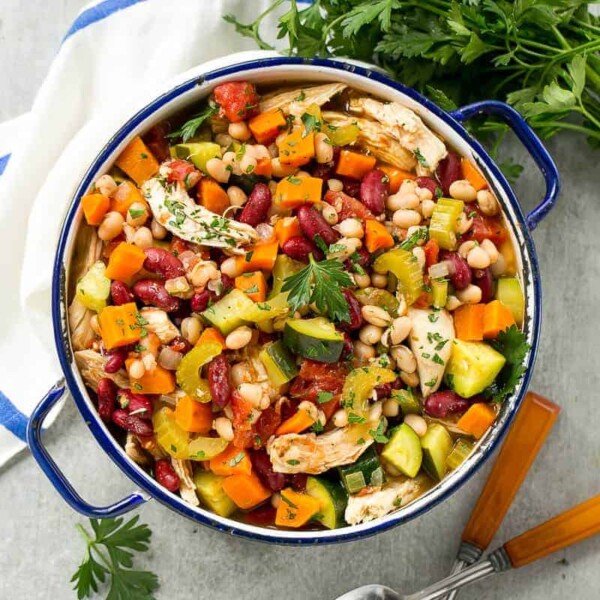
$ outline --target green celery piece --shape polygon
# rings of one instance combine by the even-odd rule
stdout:
[[[454,470],[466,460],[471,453],[475,445],[472,441],[460,437],[455,443],[453,449],[447,459],[446,463],[449,469]]]
[[[99,312],[106,307],[110,292],[111,281],[105,276],[106,266],[102,261],[98,261],[91,266],[87,272],[78,282],[76,288],[76,298],[87,308]]]
[[[383,254],[376,259],[373,265],[375,272],[382,274],[392,272],[398,280],[398,285],[399,289],[405,296],[408,305],[412,305],[419,297],[423,290],[423,273],[413,253],[409,251],[397,248]]]
[[[432,279],[430,284],[432,291],[432,303],[435,308],[444,308],[446,304],[447,300],[448,292],[448,281],[444,279]]]
[[[457,242],[456,234],[458,227],[458,219],[464,208],[464,202],[459,200],[440,198],[435,207],[430,221],[429,232],[429,237],[436,240],[441,248],[448,250],[454,250]]]

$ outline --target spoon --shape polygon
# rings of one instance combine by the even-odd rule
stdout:
[[[413,594],[403,595],[386,586],[374,584],[359,587],[341,596],[336,600],[434,600],[446,595],[451,591],[487,577],[492,574],[523,566],[592,536],[600,532],[600,494],[599,494],[514,538],[492,552],[486,558],[467,567],[462,571],[449,576]]]
[[[542,396],[529,392],[525,398],[506,439],[462,534],[457,556],[450,574],[458,573],[467,566],[477,561],[491,542],[513,501],[516,494],[556,420],[560,411],[560,407]],[[454,600],[459,593],[455,591],[446,596],[446,600]]]

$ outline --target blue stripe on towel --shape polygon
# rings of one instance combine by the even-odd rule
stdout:
[[[80,13],[71,26],[64,37],[63,42],[78,31],[87,27],[92,24],[102,20],[116,12],[146,0],[103,0],[94,6]]]
[[[11,154],[6,154],[8,155],[1,156],[0,159],[0,175],[2,175],[8,163],[11,156]]]
[[[26,440],[26,429],[28,418],[16,408],[4,394],[0,391],[0,425],[4,426],[9,431],[21,440],[25,442]]]

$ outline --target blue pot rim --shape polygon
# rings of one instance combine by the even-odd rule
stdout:
[[[414,90],[396,82],[380,71],[363,66],[326,59],[277,56],[250,60],[215,69],[177,85],[148,104],[127,121],[108,142],[90,166],[78,187],[64,221],[57,248],[53,271],[52,296],[52,316],[56,349],[68,388],[83,418],[101,447],[128,477],[154,498],[173,510],[211,528],[248,539],[287,545],[304,545],[327,544],[357,540],[382,532],[414,519],[435,507],[466,483],[480,468],[502,441],[521,403],[529,385],[538,349],[541,320],[541,287],[537,257],[533,241],[519,203],[503,173],[479,142],[470,136],[464,127],[448,113]],[[484,447],[478,449],[476,458],[469,467],[455,473],[446,487],[436,493],[436,487],[421,498],[429,497],[429,501],[411,511],[411,503],[406,508],[369,523],[323,532],[304,532],[295,534],[266,528],[254,527],[228,519],[228,525],[199,512],[141,473],[139,469],[123,452],[116,449],[114,440],[86,401],[74,376],[67,327],[65,305],[66,276],[64,261],[70,232],[77,214],[80,198],[88,190],[100,168],[118,145],[124,141],[134,129],[151,117],[156,111],[197,86],[222,77],[238,75],[249,70],[288,66],[294,65],[319,67],[348,72],[363,77],[404,94],[423,106],[447,125],[480,157],[483,169],[495,177],[512,208],[525,245],[521,250],[524,257],[524,267],[529,266],[533,288],[534,312],[528,323],[528,334],[531,344],[526,371],[517,394],[502,423],[495,427],[491,441]]]

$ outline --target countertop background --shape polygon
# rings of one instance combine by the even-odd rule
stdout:
[[[531,388],[559,403],[564,410],[518,495],[497,538],[498,544],[600,491],[600,452],[598,392],[600,386],[597,306],[600,293],[600,263],[597,246],[600,217],[598,159],[579,138],[562,135],[548,143],[563,176],[563,190],[558,206],[534,233],[540,261],[544,294],[543,336]],[[267,546],[236,539],[195,525],[152,501],[142,508],[141,517],[153,530],[152,550],[141,562],[160,576],[159,599],[180,600],[191,598],[258,600],[281,598],[288,600],[327,600],[361,584],[380,582],[403,591],[413,591],[447,574],[463,527],[492,462],[446,502],[415,521],[371,539],[337,546],[299,549]],[[74,598],[69,580],[84,554],[84,545],[73,526],[84,520],[67,508],[26,452],[0,471],[0,597],[7,600],[26,598],[59,600]],[[27,111],[67,28],[86,2],[82,0],[0,0],[0,122]],[[600,597],[600,536],[552,556],[521,571],[504,574],[463,591],[463,599],[589,600]],[[69,402],[47,437],[48,448],[83,496],[99,504],[114,501],[131,491],[132,483],[110,462],[87,431],[74,406]],[[543,191],[540,177],[532,163],[525,161],[526,171],[515,188],[526,209],[532,207]],[[525,160],[522,150],[515,141],[507,151],[519,160]]]

